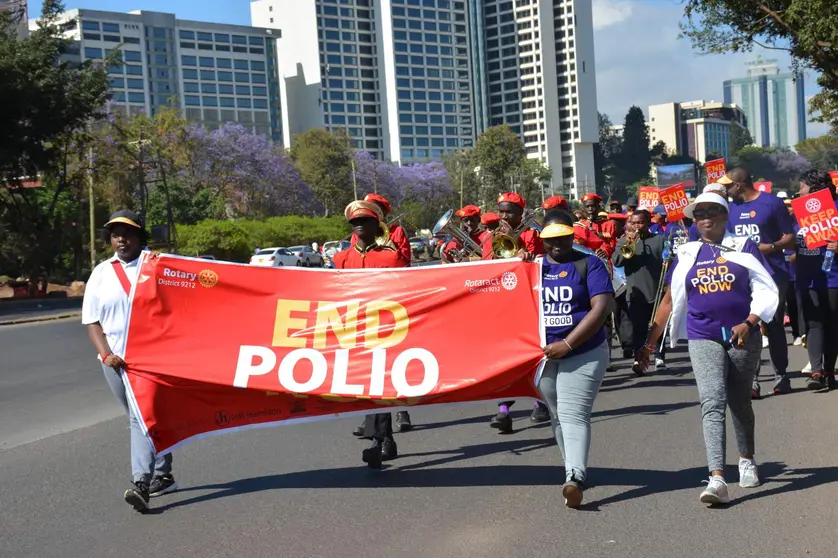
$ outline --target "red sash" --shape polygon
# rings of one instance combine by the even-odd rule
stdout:
[[[126,296],[130,296],[130,292],[132,287],[131,283],[121,263],[117,260],[113,260],[112,263],[115,272],[126,294]]]

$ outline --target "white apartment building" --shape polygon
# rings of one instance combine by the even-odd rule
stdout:
[[[598,138],[592,16],[590,3],[583,0],[257,0],[251,3],[252,23],[261,27],[281,29],[278,64],[285,144],[289,147],[294,135],[314,127],[347,130],[354,147],[392,161],[409,162],[439,159],[444,153],[473,146],[478,135],[491,125],[507,124],[524,140],[528,154],[553,168],[553,189],[578,197],[594,189],[593,145]]]
[[[118,47],[122,54],[123,64],[108,69],[113,107],[128,115],[153,114],[163,106],[178,106],[189,121],[214,128],[226,122],[235,122],[278,143],[282,142],[281,110],[279,102],[279,85],[276,75],[276,40],[279,30],[180,20],[172,14],[142,11],[126,13],[78,9],[65,12],[62,19],[66,34],[75,41],[70,54],[81,60],[101,60]],[[36,26],[36,20],[30,20],[30,30]]]
[[[663,140],[669,150],[684,155],[688,155],[701,162],[706,162],[709,155],[719,155],[728,159],[731,155],[731,129],[735,126],[743,130],[747,128],[747,120],[741,108],[734,104],[728,104],[712,101],[695,101],[680,103],[667,103],[649,106],[649,123],[650,147]]]

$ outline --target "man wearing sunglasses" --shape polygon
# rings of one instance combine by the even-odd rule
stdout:
[[[730,204],[728,228],[734,235],[750,237],[757,245],[769,265],[769,270],[778,288],[780,300],[776,313],[771,321],[766,325],[769,352],[775,376],[773,391],[777,394],[788,393],[790,389],[790,383],[786,374],[788,365],[788,352],[785,328],[783,323],[785,303],[789,274],[783,251],[793,249],[795,245],[794,220],[789,214],[782,200],[772,194],[761,192],[755,189],[750,174],[743,168],[735,167],[717,182],[727,187],[727,196],[734,201]],[[752,398],[760,398],[760,386],[755,375],[752,391]]]

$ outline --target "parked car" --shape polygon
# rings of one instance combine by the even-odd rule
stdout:
[[[290,252],[286,249],[281,247],[268,248],[260,249],[251,257],[250,262],[251,265],[266,267],[287,266],[301,266],[301,260],[295,255]]]
[[[432,250],[429,242],[426,238],[422,237],[411,237],[409,240],[413,257],[416,258],[426,254],[430,256]]]
[[[309,245],[301,245],[299,246],[294,246],[287,248],[288,252],[294,254],[301,262],[304,267],[322,267],[324,258]]]

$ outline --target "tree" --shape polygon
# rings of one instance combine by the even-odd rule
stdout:
[[[802,173],[811,168],[811,164],[801,156],[786,148],[764,148],[752,146],[743,148],[737,155],[729,161],[729,166],[741,166],[747,169],[754,178],[758,177],[773,183],[774,189],[796,191],[797,180]]]
[[[460,195],[459,204],[461,207],[468,204],[480,205],[482,202],[481,198],[480,185],[474,170],[477,165],[474,160],[475,156],[473,149],[464,149],[444,154],[442,162],[448,173],[451,183],[452,188]]]
[[[342,131],[331,133],[323,129],[315,128],[299,134],[294,138],[290,153],[303,181],[310,187],[324,207],[324,216],[341,214],[346,206],[354,199],[354,191],[352,183],[352,173],[353,155],[348,135]]]
[[[730,152],[731,156],[736,155],[743,148],[754,145],[754,140],[750,132],[747,128],[741,126],[731,119],[730,128]]]
[[[474,150],[474,161],[479,169],[480,181],[485,190],[482,197],[486,201],[494,199],[498,193],[512,189],[512,176],[525,160],[527,155],[524,144],[508,125],[502,125],[489,128],[477,138],[476,146]]]
[[[594,146],[595,180],[597,185],[608,198],[620,199],[625,193],[625,189],[618,184],[617,168],[618,160],[622,145],[622,140],[618,133],[613,129],[613,125],[608,116],[602,113],[598,113],[598,120],[599,142]]]
[[[807,139],[797,144],[796,149],[797,153],[810,162],[813,167],[823,170],[834,170],[838,169],[838,137],[830,135],[826,135],[820,137]]]
[[[617,158],[617,171],[618,180],[624,184],[631,184],[648,179],[651,165],[651,152],[649,144],[649,130],[642,110],[636,106],[632,106],[626,115],[620,152]]]
[[[685,20],[681,25],[682,33],[691,39],[693,47],[705,53],[751,52],[755,46],[790,52],[795,69],[808,68],[820,73],[817,82],[822,90],[810,101],[810,112],[816,121],[829,123],[838,133],[838,58],[835,54],[838,44],[838,4],[832,0],[776,0],[769,2],[765,0],[687,0],[685,7]]]

